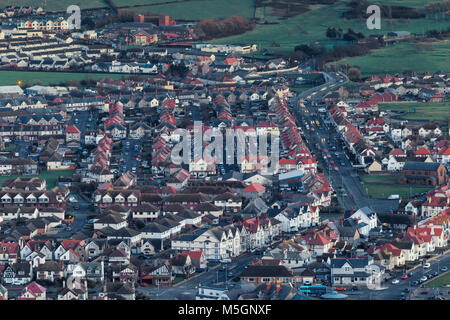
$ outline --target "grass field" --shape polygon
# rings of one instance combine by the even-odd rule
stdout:
[[[450,284],[450,272],[447,272],[447,273],[434,279],[431,281],[425,284],[425,287],[441,287],[447,284]]]
[[[398,194],[402,199],[406,199],[410,198],[410,195],[429,191],[432,188],[420,185],[401,185],[397,183],[398,175],[363,175],[360,179],[364,182],[363,189],[366,193],[368,195],[374,198],[386,199],[393,194]]]
[[[174,3],[134,7],[136,10],[151,12],[168,14],[175,19],[190,20],[217,19],[226,19],[235,14],[242,16],[248,19],[253,18],[254,11],[253,0],[229,0],[225,1],[219,0],[194,0],[190,1],[179,1]],[[143,2],[144,1],[134,0],[135,1]]]
[[[373,51],[370,55],[344,59],[336,64],[347,64],[351,66],[359,66],[363,77],[375,74],[382,75],[387,73],[392,74],[398,73],[407,70],[418,72],[426,72],[424,71],[434,72],[442,70],[445,71],[450,71],[450,66],[448,62],[448,58],[450,51],[450,42],[440,42],[433,45],[433,51],[427,51],[419,52],[413,43],[404,43],[391,46]]]
[[[342,13],[347,10],[346,3],[350,0],[342,0],[334,4],[325,6],[321,5],[313,6],[311,11],[305,13],[285,20],[266,16],[267,20],[274,22],[279,22],[279,24],[269,25],[259,25],[253,30],[244,34],[220,39],[212,40],[215,43],[254,43],[259,44],[262,48],[270,50],[291,50],[296,46],[300,44],[309,44],[316,43],[324,45],[329,45],[337,42],[326,38],[326,29],[329,27],[336,27],[345,30],[351,28],[357,32],[361,32],[366,35],[373,34],[385,34],[391,31],[395,31],[404,30],[420,34],[431,29],[441,30],[450,26],[450,19],[436,21],[433,16],[429,19],[413,19],[409,21],[382,19],[381,30],[368,30],[364,19],[358,20],[353,19],[347,20],[342,17]],[[275,41],[279,43],[281,47],[274,47],[271,43]],[[405,5],[409,1],[404,1]]]
[[[81,9],[102,8],[107,6],[102,0],[41,0],[0,0],[0,8],[4,8],[8,5],[24,6],[41,7],[46,11],[66,11],[67,7],[71,5],[78,5]]]
[[[403,112],[396,117],[396,118],[408,120],[428,120],[433,121],[445,120],[450,117],[450,102],[443,102],[441,103],[414,103],[390,104],[388,103],[379,105],[380,109],[384,111],[388,110],[391,111],[398,111]],[[412,108],[416,108],[414,113]]]
[[[0,71],[0,85],[12,85],[16,84],[18,80],[22,80],[23,84],[28,83],[34,84],[39,81],[44,85],[53,84],[59,84],[59,83],[71,80],[82,80],[90,78],[93,79],[99,79],[105,77],[116,79],[120,79],[128,75],[122,74],[113,74],[79,73],[51,72],[38,72],[16,71]]]
[[[390,5],[399,6],[418,7],[418,8],[423,7],[428,3],[432,2],[436,2],[438,0],[376,0],[371,2],[371,4],[375,4]]]
[[[47,189],[51,189],[56,186],[56,181],[59,176],[72,176],[74,172],[74,170],[63,170],[59,171],[45,171],[41,173],[38,175],[27,175],[22,177],[39,177],[46,180],[47,188]],[[18,178],[20,176],[0,176],[0,184],[2,184],[5,180]]]

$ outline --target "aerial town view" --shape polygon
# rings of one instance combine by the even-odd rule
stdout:
[[[331,300],[450,300],[450,0],[0,0],[0,300],[148,300],[186,301],[177,314],[211,317],[258,311],[230,306],[222,310],[195,309],[199,303],[235,301],[266,301],[258,310],[266,316],[275,300],[303,300],[337,303]]]

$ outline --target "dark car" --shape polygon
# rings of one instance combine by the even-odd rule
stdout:
[[[412,291],[408,288],[406,288],[402,291],[405,293],[408,293]]]
[[[359,291],[359,288],[355,286],[354,285],[351,289],[351,291]]]
[[[419,282],[418,281],[414,281],[410,284],[413,286],[418,286]]]

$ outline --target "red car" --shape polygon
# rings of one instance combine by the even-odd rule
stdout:
[[[340,169],[338,167],[334,167],[334,170],[337,171]]]
[[[337,287],[336,290],[339,291],[346,291],[346,288],[344,287]]]
[[[408,274],[407,276],[406,274],[402,276],[401,279],[405,280],[408,279]]]

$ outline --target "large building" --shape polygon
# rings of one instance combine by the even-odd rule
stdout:
[[[406,162],[401,173],[399,180],[400,183],[409,184],[417,184],[430,185],[435,186],[445,184],[448,180],[447,171],[444,165],[440,163],[428,162]]]

